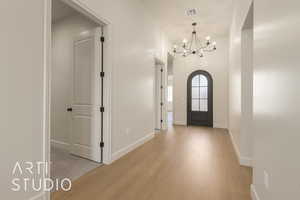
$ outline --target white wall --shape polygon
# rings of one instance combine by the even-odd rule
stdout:
[[[174,98],[173,100],[174,124],[186,125],[187,121],[187,81],[188,77],[193,71],[198,70],[203,70],[207,71],[212,75],[213,79],[213,105],[214,109],[213,113],[214,117],[214,127],[223,128],[227,128],[228,119],[228,47],[228,38],[216,38],[217,44],[217,51],[210,53],[206,53],[204,59],[197,56],[192,55],[188,57],[184,58],[179,55],[175,56],[174,63],[173,81],[174,85],[173,92]]]
[[[1,122],[0,131],[2,136],[0,146],[1,163],[0,168],[0,189],[1,199],[21,200],[28,199],[36,194],[30,188],[28,192],[14,192],[10,190],[12,178],[16,178],[12,174],[13,167],[17,161],[21,162],[43,160],[43,146],[42,148],[43,136],[43,59],[43,1],[38,0],[26,1],[17,1],[5,0],[0,2],[0,21],[1,25],[0,50],[1,59],[0,60],[0,88],[1,92],[0,117]],[[27,177],[34,177],[28,174],[23,175]],[[40,176],[36,174],[36,179]]]
[[[1,32],[0,60],[1,66],[1,90],[3,94],[1,106],[1,132],[5,135],[0,146],[1,160],[6,165],[1,165],[1,197],[5,199],[23,200],[32,197],[37,193],[23,191],[18,193],[10,191],[9,185],[13,166],[17,160],[36,161],[43,160],[43,121],[44,117],[43,106],[43,97],[44,73],[43,69],[44,27],[44,1],[37,0],[27,1],[5,1],[1,2],[0,10]],[[153,99],[154,83],[154,56],[159,57],[166,62],[167,51],[167,42],[155,23],[147,14],[144,7],[139,0],[120,0],[116,1],[104,0],[78,0],[96,13],[110,21],[112,25],[113,53],[113,103],[112,145],[112,149],[114,153],[132,144],[153,132],[154,126],[154,103]],[[127,135],[126,129],[130,129]]]
[[[247,1],[236,2],[234,6],[233,21],[231,27],[229,54],[229,112],[229,129],[236,152],[239,158],[241,164],[250,165],[252,161],[252,145],[251,133],[247,135],[247,130],[249,130],[249,126],[243,126],[248,123],[247,119],[244,114],[251,111],[248,109],[251,102],[246,103],[248,97],[245,90],[250,87],[244,79],[242,83],[242,75],[246,77],[251,75],[251,71],[243,70],[251,68],[251,64],[242,68],[242,56],[245,57],[245,55],[242,55],[242,36],[243,34],[245,39],[247,36],[247,31],[242,32],[243,27],[249,10],[252,2],[251,0],[245,0]],[[242,111],[242,99],[243,101],[243,114]],[[247,58],[243,62],[243,63],[247,63]],[[244,49],[247,54],[247,47]],[[248,34],[248,38],[252,36]],[[247,117],[250,118],[251,116]]]
[[[285,1],[276,1],[272,2],[272,9],[270,9],[270,1],[264,0],[254,2],[254,61],[253,68],[254,78],[253,113],[254,133],[253,164],[254,170],[253,179],[253,191],[254,199],[268,200],[299,199],[300,193],[300,174],[299,176],[300,162],[299,157],[296,153],[300,151],[299,117],[300,109],[297,105],[300,100],[299,79],[300,70],[299,65],[300,61],[299,54],[300,15],[299,10],[300,6],[300,2],[291,0]],[[248,11],[251,1],[235,1],[235,13],[231,35],[231,63],[230,86],[231,90],[230,103],[231,107],[230,118],[231,132],[234,136],[235,143],[238,143],[238,133],[231,130],[237,130],[238,125],[234,124],[238,121],[239,111],[234,105],[240,101],[238,89],[240,86],[240,29]]]
[[[54,140],[55,144],[69,144],[70,122],[70,113],[68,113],[66,109],[71,106],[72,100],[72,92],[73,70],[73,58],[74,50],[73,43],[82,33],[86,33],[92,30],[98,25],[79,14],[78,15],[67,17],[63,19],[58,21],[52,25],[52,66],[51,99],[51,139]]]
[[[299,52],[300,42],[299,38],[300,32],[300,2],[292,0],[282,1],[274,1],[270,10],[270,1],[266,0],[262,0],[254,2],[254,111],[255,138],[254,155],[254,185],[261,200],[299,199],[300,195],[300,161],[299,157],[300,147],[300,109],[299,105],[300,99],[300,61]],[[264,187],[264,170],[269,174],[269,188]]]

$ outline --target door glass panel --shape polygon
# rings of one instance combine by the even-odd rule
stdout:
[[[200,111],[205,112],[209,111],[208,110],[208,101],[206,100],[201,99],[200,102]]]
[[[192,82],[192,87],[199,86],[200,86],[200,75],[197,75],[193,77]]]
[[[207,78],[203,75],[200,75],[199,79],[200,77],[200,86],[208,86],[208,82]]]
[[[199,99],[200,95],[199,97],[199,87],[192,87],[192,99]]]
[[[208,97],[208,87],[200,87],[200,98],[203,99],[207,99]]]
[[[192,111],[199,111],[199,101],[197,98],[196,100],[192,100]]]

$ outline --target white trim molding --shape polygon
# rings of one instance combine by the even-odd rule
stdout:
[[[112,154],[112,162],[113,162],[119,159],[127,154],[132,151],[149,141],[154,138],[155,134],[154,132],[152,133],[151,133],[140,139],[130,145],[129,145],[126,147]]]
[[[260,200],[260,199],[256,190],[255,186],[252,184],[251,185],[251,196],[252,200]]]
[[[187,125],[186,122],[180,121],[174,121],[173,124],[175,125],[186,126]]]
[[[240,156],[239,161],[242,166],[250,167],[254,166],[252,164],[252,159],[248,157],[246,157]]]

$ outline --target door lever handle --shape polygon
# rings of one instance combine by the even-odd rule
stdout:
[[[68,108],[67,109],[68,112],[72,112],[74,110],[71,108],[72,107]]]

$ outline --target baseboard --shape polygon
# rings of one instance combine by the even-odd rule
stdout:
[[[46,193],[44,192],[42,192],[40,193],[35,196],[30,198],[29,200],[46,200]]]
[[[155,134],[156,133],[152,133],[138,140],[132,144],[112,154],[112,161],[111,163],[119,159],[128,153],[132,151],[140,146],[144,144],[153,138],[154,138]]]
[[[215,121],[213,123],[213,128],[227,129],[229,128],[227,126],[226,123],[222,123]]]
[[[235,151],[237,157],[240,162],[240,152],[236,143],[235,142],[234,138],[231,132],[229,131],[228,130],[229,136],[230,134],[231,141]]]
[[[243,166],[250,167],[254,166],[252,164],[252,159],[250,158],[241,156],[239,160],[240,160],[240,164]]]
[[[248,167],[252,167],[252,159],[247,157],[241,156],[240,152],[236,143],[235,142],[234,138],[231,132],[229,131],[228,130],[231,140],[232,143],[237,157],[240,164],[240,165]]]
[[[251,194],[252,200],[260,200],[260,199],[256,190],[255,186],[252,184],[251,187]]]
[[[56,148],[65,149],[63,150],[68,150],[70,145],[67,143],[51,139],[51,146],[55,147]]]
[[[174,121],[173,124],[175,125],[186,126],[187,125],[186,122],[178,121]]]

